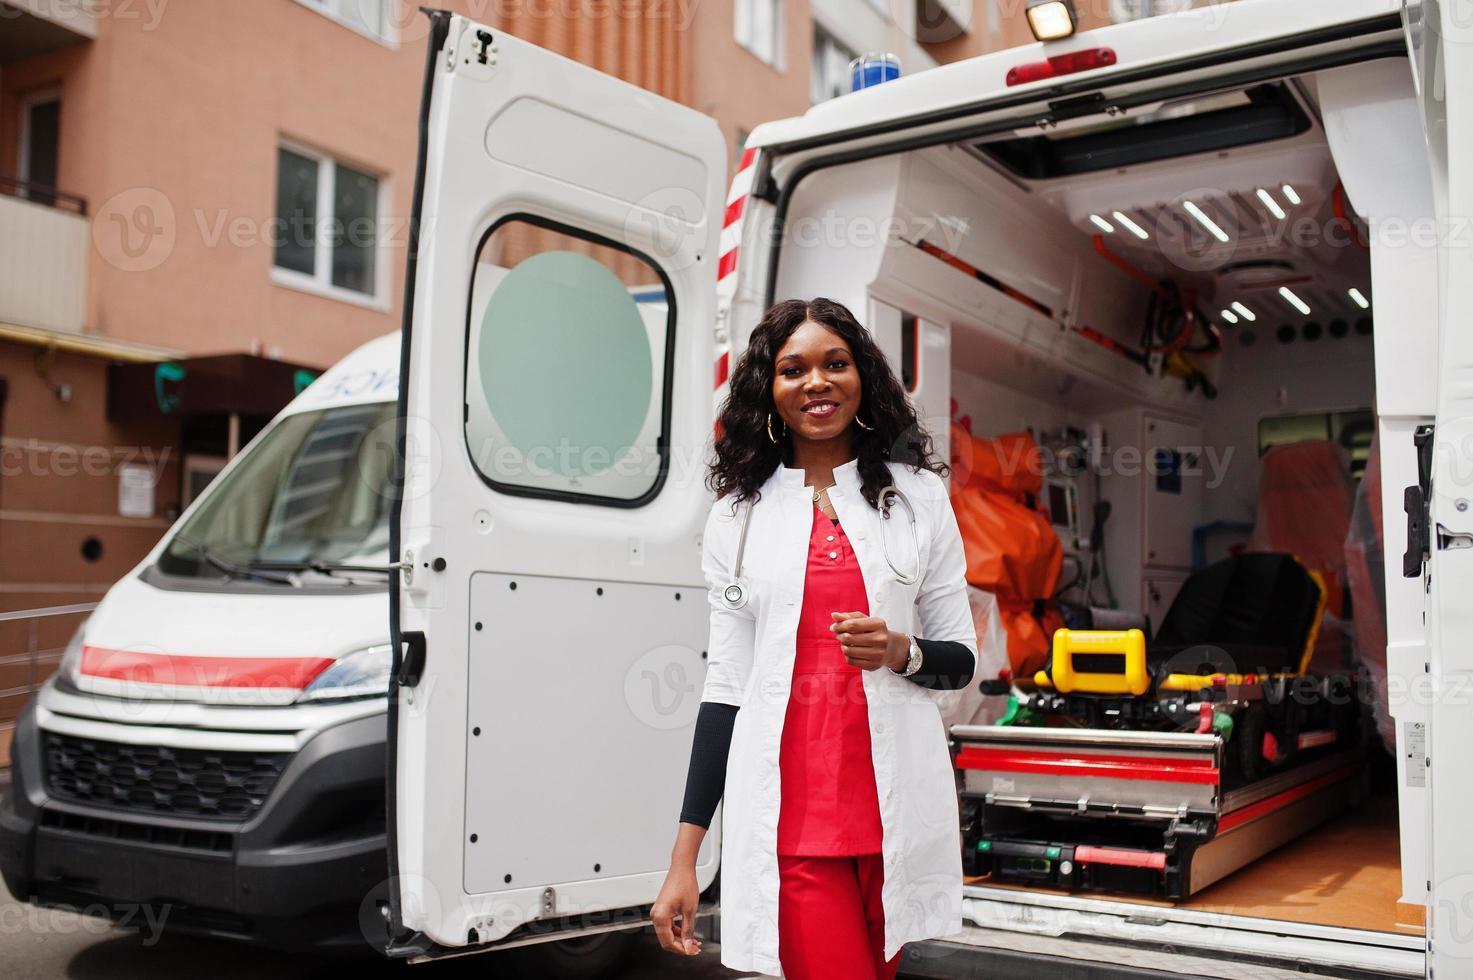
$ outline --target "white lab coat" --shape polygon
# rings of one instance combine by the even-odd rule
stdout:
[[[721,960],[729,968],[779,976],[777,828],[780,802],[779,748],[791,682],[813,516],[812,496],[803,470],[780,466],[765,483],[750,520],[741,579],[748,602],[735,611],[723,603],[745,504],[735,509],[729,496],[714,502],[703,536],[703,565],[710,609],[710,640],[702,700],[738,705],[724,788],[721,890]],[[938,704],[941,696],[884,668],[862,672],[883,835],[884,956],[892,957],[904,942],[957,933],[962,927],[961,839],[955,779]],[[898,581],[880,544],[884,524],[893,561],[905,573],[917,567],[905,506],[893,497],[889,522],[863,498],[857,459],[835,468],[829,498],[858,558],[872,615],[883,617],[889,628],[924,638],[961,641],[977,655],[976,635],[966,590],[963,545],[944,479],[929,471],[891,463],[893,483],[909,497],[916,511],[921,578],[909,586]]]

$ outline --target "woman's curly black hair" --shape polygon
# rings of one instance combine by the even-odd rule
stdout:
[[[842,338],[850,346],[861,381],[860,416],[871,429],[855,426],[852,439],[865,499],[878,510],[879,491],[894,481],[885,463],[904,463],[945,476],[950,467],[933,457],[932,439],[875,341],[843,304],[819,296],[811,300],[784,300],[769,308],[751,334],[748,345],[732,372],[729,393],[719,413],[720,434],[706,482],[718,499],[730,493],[737,502],[760,499],[760,488],[780,464],[792,466],[792,440],[785,434],[775,445],[768,436],[768,415],[775,410],[771,391],[776,357],[788,339],[804,321],[817,322]]]

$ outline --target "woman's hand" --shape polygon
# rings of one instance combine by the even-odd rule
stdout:
[[[889,630],[884,618],[869,616],[860,612],[832,612],[831,630],[835,633],[847,662],[864,670],[871,670],[886,667],[896,670],[903,670],[909,658],[909,638],[906,634]]]
[[[677,861],[672,864],[650,914],[659,943],[666,950],[683,955],[694,956],[700,953],[701,945],[694,933],[696,914],[699,901],[699,890],[694,862]]]

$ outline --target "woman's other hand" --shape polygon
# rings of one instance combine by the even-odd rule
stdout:
[[[834,621],[830,628],[835,634],[847,663],[865,670],[873,670],[883,667],[899,670],[904,669],[909,656],[909,638],[907,634],[889,630],[884,619],[859,612],[831,612]]]
[[[699,899],[699,887],[695,868],[696,856],[706,829],[683,821],[679,827],[670,869],[649,915],[661,946],[668,951],[689,956],[699,955],[701,949],[700,941],[695,935],[695,922]]]

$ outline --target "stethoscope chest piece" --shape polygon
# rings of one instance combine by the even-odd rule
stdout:
[[[725,587],[723,594],[723,600],[730,608],[734,609],[741,608],[745,603],[746,598],[744,590],[739,584],[733,583]]]

